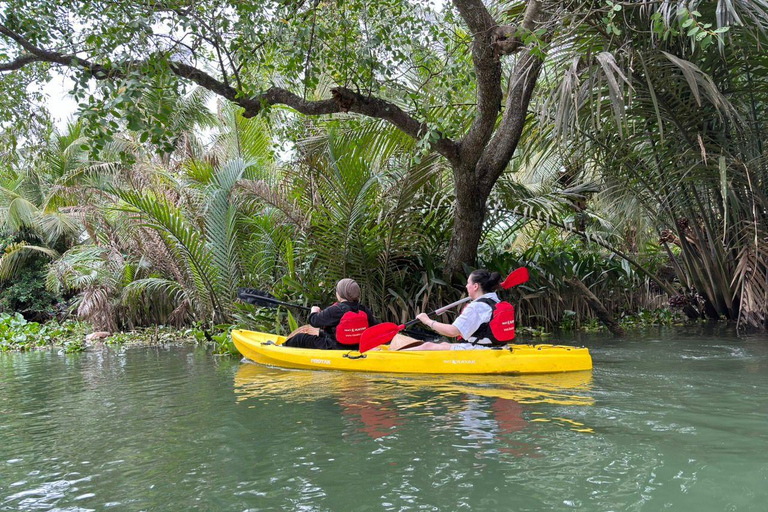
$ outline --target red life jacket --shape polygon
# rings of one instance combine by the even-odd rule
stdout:
[[[477,300],[488,305],[492,308],[492,317],[490,321],[481,325],[472,336],[477,340],[487,338],[491,341],[493,345],[503,345],[515,338],[515,319],[514,308],[510,303],[503,301],[497,303],[491,299],[486,298],[482,298]]]
[[[369,326],[368,316],[363,310],[354,311],[350,308],[342,317],[337,327],[335,336],[337,341],[341,344],[346,345],[358,345],[362,334]],[[344,307],[350,307],[345,304]]]

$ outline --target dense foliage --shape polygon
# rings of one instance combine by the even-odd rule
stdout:
[[[768,62],[764,56],[768,11],[764,1],[585,3],[460,1],[438,8],[419,2],[327,2],[181,3],[137,7],[148,11],[140,22],[128,4],[95,1],[61,4],[44,0],[14,0],[0,10],[0,88],[33,83],[54,66],[74,73],[80,120],[56,131],[47,121],[19,122],[34,109],[34,96],[3,98],[16,103],[1,127],[11,149],[0,158],[0,220],[4,234],[14,240],[0,260],[0,302],[34,294],[35,305],[9,306],[42,312],[48,299],[41,292],[28,293],[35,271],[45,264],[49,299],[73,296],[72,311],[107,331],[149,325],[218,325],[231,322],[283,332],[303,320],[286,311],[255,311],[235,300],[238,286],[259,287],[295,303],[328,304],[335,280],[349,275],[363,284],[364,300],[384,318],[404,320],[462,294],[461,280],[473,263],[506,273],[523,264],[532,270],[532,282],[508,293],[519,306],[520,324],[544,329],[588,325],[594,313],[572,283],[583,283],[615,316],[625,317],[672,303],[691,318],[728,318],[742,326],[765,327],[768,320],[768,164],[763,132],[768,91]],[[475,29],[488,22],[494,39],[483,39]],[[207,109],[213,94],[223,98],[214,114]]]
[[[725,2],[700,2],[672,13],[662,10],[624,9],[621,30],[614,30],[610,39],[581,37],[574,43],[602,56],[590,66],[578,67],[563,61],[552,82],[551,99],[560,104],[549,113],[554,130],[552,143],[568,142],[568,149],[557,151],[562,162],[573,173],[600,177],[603,198],[625,208],[625,233],[654,235],[670,258],[680,284],[680,294],[676,302],[712,318],[724,317],[752,327],[765,326],[768,321],[768,165],[764,127],[768,90],[768,68],[764,52],[755,49],[765,44],[768,7],[764,2],[734,3],[730,9]],[[607,75],[605,81],[597,71],[601,68]]]

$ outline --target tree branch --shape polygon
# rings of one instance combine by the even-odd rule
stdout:
[[[305,115],[315,115],[330,114],[342,112],[351,112],[374,118],[378,118],[387,121],[416,140],[428,131],[427,123],[419,122],[395,104],[381,99],[358,93],[343,87],[332,88],[332,99],[316,101],[307,101],[286,89],[273,87],[256,98],[259,104],[263,103],[270,105],[280,104],[288,106]],[[457,163],[459,158],[457,144],[452,140],[446,137],[440,137],[432,147],[452,163]]]
[[[518,36],[517,26],[513,25],[504,25],[496,28],[494,35],[494,44],[497,55],[508,55],[514,53],[523,46],[523,42]],[[538,0],[530,0],[526,9],[522,25],[525,30],[529,32],[533,32],[540,12],[540,4]]]
[[[527,107],[542,65],[542,59],[528,52],[519,60],[512,73],[503,117],[499,126],[477,165],[480,182],[488,192],[506,167],[514,153],[523,129],[527,115]]]
[[[169,66],[170,70],[179,77],[185,78],[203,87],[244,108],[246,113],[253,112],[249,117],[256,115],[261,108],[261,104],[257,101],[243,97],[238,97],[238,91],[233,87],[219,80],[199,69],[193,66],[180,62],[170,61]]]
[[[274,87],[261,94],[251,97],[242,96],[238,90],[195,67],[181,62],[169,61],[169,69],[178,76],[189,80],[240,106],[245,110],[244,117],[252,117],[258,114],[264,106],[282,104],[290,107],[305,115],[318,115],[351,112],[387,121],[411,137],[418,139],[428,131],[427,124],[418,121],[393,103],[378,98],[360,94],[342,87],[332,89],[332,98],[318,101],[307,101],[287,89]],[[31,62],[47,62],[67,67],[77,68],[87,72],[97,79],[102,80],[127,77],[123,68],[141,69],[142,61],[126,62],[119,66],[109,67],[76,56],[38,48],[0,23],[0,33],[10,37],[32,55],[20,57],[15,61],[4,66],[10,69],[18,69]],[[452,163],[458,162],[458,145],[449,138],[441,137],[432,146]]]
[[[31,63],[36,62],[42,61],[43,59],[34,55],[28,54],[24,54],[13,61],[6,63],[0,64],[0,73],[2,72],[18,70]]]
[[[495,53],[493,44],[494,30],[498,25],[490,14],[481,0],[452,0],[473,35],[472,51],[472,57],[477,79],[477,113],[469,130],[459,144],[461,161],[468,167],[474,168],[480,157],[485,146],[492,136],[501,105],[502,96],[501,83],[501,65]]]
[[[26,60],[26,64],[36,61],[41,62],[47,62],[70,67],[76,67],[87,71],[93,76],[98,79],[103,79],[124,76],[124,73],[111,69],[99,64],[92,63],[73,54],[65,54],[58,52],[42,49],[37,47],[19,35],[0,24],[0,33],[9,37],[15,41],[25,50],[34,56],[35,59]],[[13,62],[17,63],[23,56]]]

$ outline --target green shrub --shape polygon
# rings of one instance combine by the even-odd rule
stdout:
[[[522,265],[530,270],[530,281],[505,293],[504,297],[517,305],[518,325],[532,327],[542,327],[548,331],[556,329],[591,331],[599,330],[599,325],[593,312],[580,293],[572,289],[567,280],[577,277],[598,297],[606,308],[619,318],[647,311],[662,310],[669,299],[656,285],[627,262],[596,245],[588,243],[577,237],[565,236],[556,229],[552,228],[539,233],[535,243],[524,249],[495,252],[485,251],[480,266],[498,271],[504,275]],[[668,256],[650,243],[642,252],[634,256],[644,268],[655,274],[661,274],[669,264]],[[661,313],[654,313],[654,321],[645,316],[638,322],[653,323],[669,323]]]
[[[82,323],[69,321],[61,324],[57,322],[51,322],[44,324],[28,321],[19,313],[10,314],[6,313],[0,313],[0,351],[18,350],[23,351],[62,343],[66,352],[72,352],[84,350],[84,336],[89,327]]]
[[[23,274],[16,280],[0,287],[0,312],[10,313],[19,312],[28,320],[45,321],[55,316],[55,305],[60,301],[60,297],[49,291],[45,287],[44,273],[40,271],[33,271]]]
[[[47,290],[45,284],[48,260],[41,256],[30,259],[22,268],[19,275],[13,279],[0,284],[0,312],[11,313],[20,312],[27,320],[36,321],[45,321],[55,317],[55,305],[62,301],[61,297]],[[4,251],[6,246],[19,240],[12,238],[0,238],[0,252]]]

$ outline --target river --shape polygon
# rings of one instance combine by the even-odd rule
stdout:
[[[439,377],[280,370],[210,355],[200,348],[182,347],[104,349],[69,355],[50,352],[0,354],[0,511],[103,511],[412,510],[750,511],[766,511],[768,500],[768,336],[738,337],[728,330],[651,329],[617,340],[603,336],[564,339],[567,344],[587,344],[593,356],[594,371],[545,376]]]

